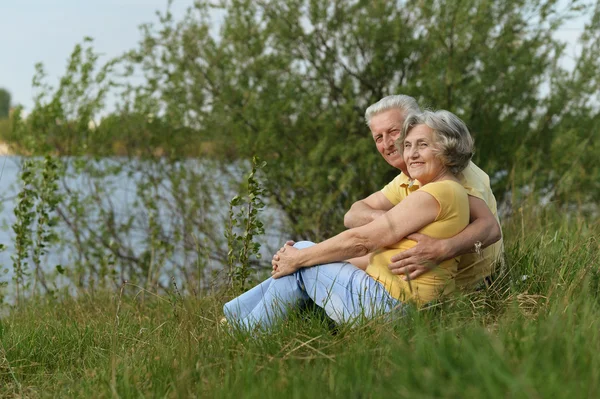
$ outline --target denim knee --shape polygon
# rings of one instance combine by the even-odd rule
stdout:
[[[314,242],[308,241],[299,241],[294,244],[294,248],[301,249],[307,248],[311,246],[316,245]]]

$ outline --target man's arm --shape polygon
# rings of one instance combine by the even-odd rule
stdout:
[[[394,207],[394,206],[385,196],[380,190],[366,198],[358,201],[354,203],[344,217],[344,224],[346,228],[353,228],[362,226],[368,224]]]
[[[452,252],[445,260],[464,254],[475,252],[476,248],[476,243],[480,243],[478,249],[483,249],[499,241],[502,237],[502,233],[500,225],[488,207],[484,200],[473,196],[469,196],[470,216],[470,224],[460,233],[456,236],[448,239],[448,246],[454,249]]]
[[[417,231],[433,222],[439,213],[440,205],[434,196],[424,191],[412,194],[381,217],[366,225],[344,231],[333,237],[317,244],[301,250],[287,246],[278,252],[279,261],[272,261],[274,269],[272,273],[273,278],[279,278],[292,273],[302,268],[337,261],[354,257],[362,257],[375,250],[396,243],[413,231]],[[398,220],[404,223],[394,223]]]
[[[446,239],[435,239],[422,234],[411,234],[407,238],[417,241],[417,245],[392,257],[389,267],[393,274],[405,274],[411,279],[415,278],[435,267],[442,262],[460,255],[474,252],[478,248],[482,249],[498,241],[502,237],[500,227],[496,219],[484,201],[469,195],[470,215],[470,224],[460,233],[453,237]]]

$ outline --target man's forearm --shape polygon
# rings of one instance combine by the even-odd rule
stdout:
[[[455,236],[443,241],[446,248],[447,260],[465,254],[475,252],[480,249],[483,249],[496,242],[501,238],[501,231],[499,226],[495,219],[492,221],[478,219],[469,224],[462,232]]]
[[[344,219],[344,224],[346,228],[353,228],[362,226],[367,224],[371,222],[378,217],[386,213],[386,211],[382,210],[377,210],[360,201],[353,204],[349,211],[345,214]]]

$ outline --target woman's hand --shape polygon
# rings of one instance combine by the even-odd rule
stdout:
[[[272,265],[273,266],[272,277],[275,279],[291,274],[298,270],[300,268],[298,265],[298,252],[299,250],[293,247],[293,241],[289,241],[273,256]]]
[[[279,260],[279,253],[283,251],[281,250],[284,250],[285,246],[291,246],[295,245],[295,241],[291,240],[288,240],[284,245],[272,258],[272,265],[273,271],[276,271],[277,269],[277,263]]]

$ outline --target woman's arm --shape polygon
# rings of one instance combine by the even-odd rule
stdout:
[[[408,275],[411,280],[427,272],[444,261],[464,254],[474,252],[476,242],[481,243],[481,248],[485,248],[499,240],[502,233],[497,220],[483,200],[469,195],[470,223],[462,232],[450,238],[444,239],[438,239],[419,234],[407,237],[414,240],[418,243],[412,248],[394,255],[389,266],[392,273]]]
[[[361,257],[346,259],[345,262],[350,263],[359,268],[365,271],[368,266],[371,254],[369,254]]]
[[[290,247],[285,247],[285,251],[278,254],[277,270],[273,272],[273,277],[278,278],[292,273],[300,268],[363,256],[379,248],[396,243],[409,234],[417,231],[436,220],[441,206],[432,195],[423,191],[416,191],[385,214],[366,225],[347,230],[319,244],[300,250]]]

